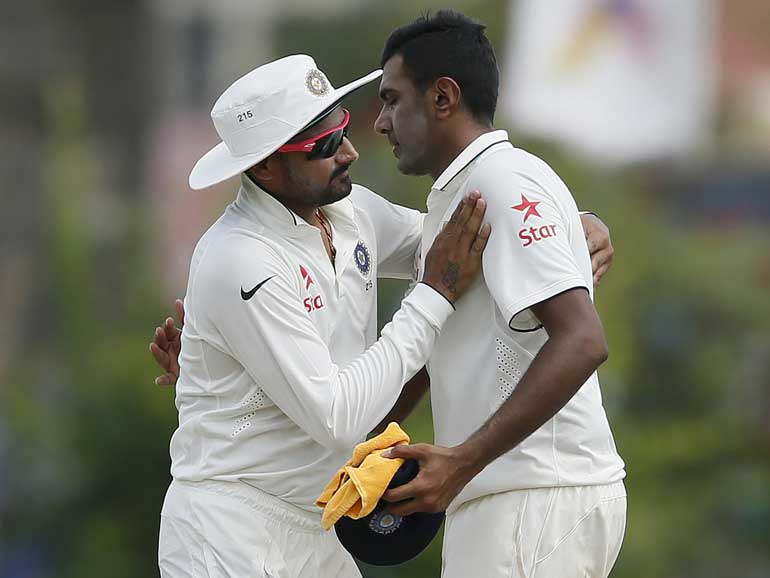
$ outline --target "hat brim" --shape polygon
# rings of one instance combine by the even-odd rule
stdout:
[[[224,142],[218,144],[201,157],[192,169],[189,178],[189,184],[192,189],[199,190],[216,184],[226,180],[242,172],[266,158],[275,152],[283,145],[316,121],[320,115],[330,110],[335,106],[346,96],[355,90],[376,79],[382,75],[382,70],[375,70],[365,76],[336,89],[330,96],[324,99],[319,99],[315,110],[311,111],[312,121],[292,132],[282,142],[269,144],[264,149],[248,155],[233,156]]]

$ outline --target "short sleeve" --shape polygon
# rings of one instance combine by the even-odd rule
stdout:
[[[483,259],[483,271],[486,283],[499,309],[509,321],[509,327],[516,331],[533,331],[542,327],[530,307],[575,287],[587,287],[586,281],[579,268],[571,245],[572,225],[568,215],[559,206],[555,192],[547,190],[541,181],[513,170],[493,171],[473,179],[472,188],[480,190],[488,205],[486,218],[493,228]]]

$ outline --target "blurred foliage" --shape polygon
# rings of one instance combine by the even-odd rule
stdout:
[[[595,210],[609,224],[617,252],[616,263],[597,292],[596,301],[610,344],[610,358],[600,372],[607,409],[620,451],[627,463],[629,507],[626,541],[613,574],[615,578],[767,577],[770,567],[770,292],[769,232],[767,226],[683,225],[676,213],[688,208],[660,202],[665,191],[656,168],[610,173],[593,170],[553,146],[513,141],[548,160],[569,185],[581,207]],[[154,238],[147,224],[153,207],[137,202],[124,214],[126,235],[107,247],[90,235],[84,214],[101,184],[87,90],[81,77],[54,78],[46,88],[46,123],[49,135],[46,198],[47,323],[26,330],[33,336],[12,366],[0,391],[0,455],[4,471],[0,484],[0,576],[14,578],[132,577],[157,575],[156,553],[159,511],[169,479],[168,441],[176,423],[172,394],[151,384],[156,371],[146,347],[154,328],[170,311],[151,276]],[[336,84],[377,66],[382,42],[391,28],[416,16],[409,4],[365,3],[322,22],[292,19],[278,24],[276,55],[301,51],[314,55]],[[422,209],[430,182],[397,175],[389,150],[362,122],[353,131],[362,158],[353,169],[356,179],[399,202]],[[364,568],[368,578],[439,576],[441,543],[437,539],[423,555],[400,568]],[[490,24],[490,35],[501,52],[504,23],[502,2],[465,2],[468,13]],[[427,398],[405,425],[415,442],[432,440],[430,408]],[[406,285],[388,280],[380,285],[381,320],[386,320],[397,306]],[[378,109],[372,89],[362,89],[349,106],[369,123]]]

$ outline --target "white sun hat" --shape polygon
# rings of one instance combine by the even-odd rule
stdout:
[[[202,157],[194,166],[188,179],[192,189],[202,189],[223,181],[244,171],[267,157],[303,130],[318,117],[335,105],[347,94],[380,76],[382,71],[376,70],[335,90],[324,73],[318,69],[313,58],[307,55],[291,55],[258,67],[234,82],[216,101],[211,112],[212,121],[222,141]]]

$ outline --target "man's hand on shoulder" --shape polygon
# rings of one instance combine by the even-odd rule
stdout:
[[[598,286],[601,280],[611,266],[613,261],[615,252],[610,239],[610,233],[609,229],[601,219],[593,213],[581,213],[580,217],[591,257],[594,287]]]
[[[481,269],[482,255],[490,236],[491,226],[487,223],[482,224],[486,206],[478,191],[474,191],[461,199],[450,219],[437,235],[425,258],[425,269],[422,282],[426,283],[440,293],[452,304],[469,288]]]
[[[170,387],[175,385],[179,376],[179,356],[181,348],[181,329],[177,328],[175,321],[172,317],[168,317],[162,325],[156,328],[154,338],[149,347],[151,354],[164,373],[155,378],[155,385]],[[184,306],[182,300],[176,299],[175,307],[180,327],[184,324]]]

